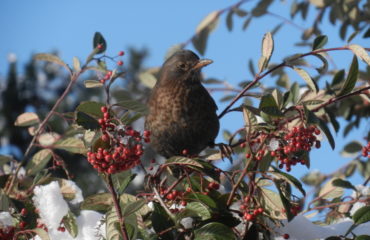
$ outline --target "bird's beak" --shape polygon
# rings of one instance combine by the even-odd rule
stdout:
[[[213,63],[213,61],[209,59],[202,59],[198,61],[192,68],[192,70],[194,70],[199,69],[212,63]]]

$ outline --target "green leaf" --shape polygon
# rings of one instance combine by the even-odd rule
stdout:
[[[357,191],[357,189],[348,181],[338,178],[332,181],[332,184],[333,186],[345,188],[352,189],[355,191]]]
[[[362,207],[355,212],[352,218],[355,224],[359,225],[360,224],[365,223],[370,221],[370,206],[366,206]]]
[[[336,73],[333,78],[331,85],[332,86],[333,86],[340,83],[344,80],[345,75],[345,71],[343,70],[341,70],[337,72]]]
[[[85,87],[88,88],[97,88],[105,86],[99,81],[97,80],[85,80],[84,83]]]
[[[45,167],[51,158],[52,156],[52,151],[49,149],[43,149],[34,154],[32,158],[28,163],[26,167],[27,176],[28,175],[33,175],[37,173]]]
[[[22,113],[22,114],[18,116],[14,124],[16,126],[22,127],[26,127],[38,124],[39,122],[40,124],[40,120],[37,114],[33,112],[25,112],[27,113]]]
[[[40,228],[37,228],[30,230],[39,236],[41,240],[50,240],[49,235],[44,229]]]
[[[115,211],[115,209],[113,209],[107,213],[106,216],[106,236],[107,240],[121,240],[123,239],[120,232],[120,225],[118,217]]]
[[[85,129],[90,130],[95,130],[100,128],[100,126],[97,120],[89,115],[83,112],[76,112],[75,120],[77,124],[81,126]]]
[[[170,228],[174,226],[174,223],[170,216],[165,211],[162,206],[156,202],[153,202],[154,211],[153,212],[151,216],[151,219],[152,225],[154,229],[157,234],[169,229]],[[162,239],[168,240],[175,239],[174,235],[171,231],[167,231],[167,232],[161,235]]]
[[[84,101],[79,104],[76,109],[77,112],[82,112],[89,115],[90,116],[96,118],[102,118],[103,116],[102,112],[101,111],[101,107],[105,105],[102,103],[91,101]]]
[[[300,181],[293,176],[287,173],[281,171],[277,168],[273,166],[272,166],[275,172],[272,173],[281,177],[285,180],[292,184],[305,196],[306,194],[305,190],[304,190],[302,185]]]
[[[93,40],[93,48],[98,50],[97,50],[96,54],[99,54],[105,52],[107,48],[107,44],[103,36],[100,32],[95,32]],[[99,50],[98,48],[98,46],[100,43],[101,48]]]
[[[78,234],[78,226],[76,221],[76,217],[74,215],[70,210],[68,213],[68,214],[63,217],[62,221],[65,227],[72,237],[75,238]]]
[[[288,99],[291,99],[292,103],[295,104],[297,103],[300,97],[300,92],[298,91],[300,91],[298,83],[295,82],[292,86],[291,86],[289,95]]]
[[[191,193],[186,196],[186,199],[188,199],[192,201],[198,201],[204,204],[212,209],[217,209],[217,205],[215,201],[209,196],[203,194],[197,193]]]
[[[360,236],[356,236],[354,240],[370,240],[370,235],[358,235]]]
[[[261,111],[269,115],[274,116],[282,116],[282,114],[275,100],[271,94],[267,94],[262,97],[261,100],[259,108]]]
[[[96,211],[107,212],[112,207],[113,203],[113,201],[111,195],[108,193],[97,193],[99,194],[91,195],[85,198],[81,205],[81,210],[92,210]]]
[[[233,27],[233,16],[234,12],[231,10],[230,10],[227,15],[226,20],[226,24],[228,31],[232,31]]]
[[[236,239],[236,238],[233,232],[230,228],[223,224],[216,222],[211,222],[194,231],[195,235],[195,236],[194,240],[229,240]]]
[[[317,93],[319,90],[317,84],[306,71],[300,68],[294,66],[293,68],[301,77],[307,84],[309,88]]]
[[[313,56],[315,56],[321,60],[323,64],[320,68],[316,68],[316,70],[317,70],[319,74],[323,74],[327,72],[328,68],[328,62],[324,56],[323,57],[322,53],[317,53],[319,54],[313,54]]]
[[[358,76],[358,63],[357,58],[358,57],[354,56],[346,81],[344,83],[338,96],[341,96],[347,94],[351,92],[355,86]]]
[[[317,37],[314,41],[312,50],[320,49],[321,48],[327,43],[328,39],[329,38],[325,35],[321,35]]]
[[[285,195],[282,189],[282,185],[278,182],[280,181],[274,181],[275,184],[278,190],[280,198],[285,210],[285,213],[289,222],[294,218],[294,216],[291,211],[291,205],[289,200]]]
[[[72,137],[69,138],[63,139],[62,139],[56,142],[53,146],[56,148],[65,150],[70,152],[73,153],[85,154],[87,151],[86,146],[85,148],[84,142],[80,139]]]
[[[153,88],[155,85],[157,81],[157,79],[154,75],[154,74],[148,71],[144,71],[146,72],[139,73],[138,77],[141,83],[146,86],[150,88]]]
[[[127,187],[137,175],[138,174],[134,174],[130,173],[131,174],[127,176],[122,180],[120,182],[119,189],[118,187],[117,193],[120,195],[125,191]]]
[[[201,168],[203,168],[203,166],[195,160],[193,160],[193,159],[180,156],[175,156],[166,160],[165,164],[168,165],[190,165],[195,166]]]
[[[211,214],[210,210],[204,203],[200,202],[191,202],[187,204],[186,209],[191,211],[195,212],[197,216],[199,216],[202,220],[206,220],[211,218]]]
[[[120,106],[127,110],[130,110],[137,113],[144,115],[144,116],[148,114],[148,109],[147,105],[144,104],[136,100],[130,99],[132,100],[127,100],[121,101],[115,104],[116,105]]]
[[[217,11],[213,11],[215,12],[212,12],[204,18],[198,26],[196,30],[196,35],[192,38],[192,42],[195,49],[202,55],[204,55],[206,48],[208,37],[211,32],[215,30],[218,24],[219,20],[219,12]]]
[[[122,213],[123,217],[126,217],[134,213],[142,208],[146,203],[146,202],[143,198],[142,200],[138,200],[133,202],[130,202],[124,206],[123,205]]]
[[[360,151],[361,151],[362,147],[361,143],[357,141],[353,141],[347,144],[346,144],[341,153],[342,156],[347,157],[353,157],[357,156]]]
[[[258,3],[256,7],[252,10],[252,15],[255,17],[259,17],[263,15],[267,12],[268,7],[270,6],[273,1],[271,0],[260,0],[262,1],[258,1]]]
[[[41,53],[39,54],[35,54],[34,57],[35,60],[39,60],[43,61],[52,62],[57,64],[65,68],[69,71],[70,71],[70,69],[67,64],[66,64],[57,56],[51,54],[47,54]]]
[[[318,119],[318,124],[320,128],[324,133],[328,140],[330,145],[333,150],[335,149],[335,141],[327,125],[324,121],[319,118]]]
[[[355,55],[370,66],[370,57],[366,50],[361,46],[359,45],[353,44],[348,46]]]
[[[244,22],[242,28],[244,30],[246,30],[248,27],[253,18],[252,16],[248,17]]]

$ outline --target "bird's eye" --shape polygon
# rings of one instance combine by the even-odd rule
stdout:
[[[187,70],[187,65],[184,63],[179,63],[178,65],[178,69],[179,68],[182,70]]]

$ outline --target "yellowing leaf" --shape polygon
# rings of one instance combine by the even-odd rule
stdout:
[[[18,116],[15,122],[15,126],[19,126],[21,127],[34,125],[40,122],[40,120],[37,114],[32,112],[25,112],[27,113],[22,113],[22,114]]]
[[[348,46],[354,54],[370,66],[370,57],[366,50],[362,47],[361,46],[356,44],[353,44]]]
[[[36,60],[40,60],[45,61],[52,62],[64,67],[65,68],[69,71],[70,71],[70,68],[57,56],[51,54],[47,54],[41,53],[42,54],[38,54],[34,55],[34,59]]]
[[[210,24],[217,20],[218,20],[219,16],[219,12],[217,11],[213,11],[204,18],[197,27],[196,30],[196,34],[198,34],[203,30],[209,26],[210,26]]]
[[[56,142],[60,137],[60,135],[54,132],[49,132],[51,133],[47,133],[41,134],[38,138],[38,142],[43,146],[49,146]]]
[[[63,149],[70,152],[74,153],[78,153],[83,154],[87,152],[87,150],[82,140],[77,138],[71,137],[59,141],[56,143],[54,145],[55,148]]]
[[[85,83],[84,84],[86,88],[93,88],[102,87],[103,85],[100,81],[94,80],[87,80],[83,82]]]
[[[319,194],[320,197],[324,199],[329,199],[336,198],[342,196],[343,192],[343,188],[339,187],[337,187],[332,184],[335,179],[332,179],[326,183],[320,191]]]

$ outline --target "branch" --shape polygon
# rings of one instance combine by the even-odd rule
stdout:
[[[107,178],[108,182],[107,185],[109,190],[112,195],[113,200],[115,209],[120,223],[121,228],[120,229],[122,236],[124,240],[129,240],[129,239],[126,228],[125,227],[125,220],[123,216],[122,215],[121,207],[120,206],[116,191],[115,191],[111,175],[108,175]]]
[[[255,85],[263,78],[274,71],[282,67],[289,66],[288,62],[284,61],[283,62],[275,66],[264,73],[260,75],[258,74],[256,75],[254,80],[247,85],[229,104],[219,115],[218,117],[219,119],[223,117],[236,102],[243,97],[246,91],[247,91]],[[348,46],[344,46],[344,47],[331,48],[325,49],[320,49],[312,51],[302,54],[288,60],[291,62],[307,56],[314,55],[323,52],[337,51],[344,50],[351,50]],[[365,50],[370,51],[370,48],[365,48]]]

